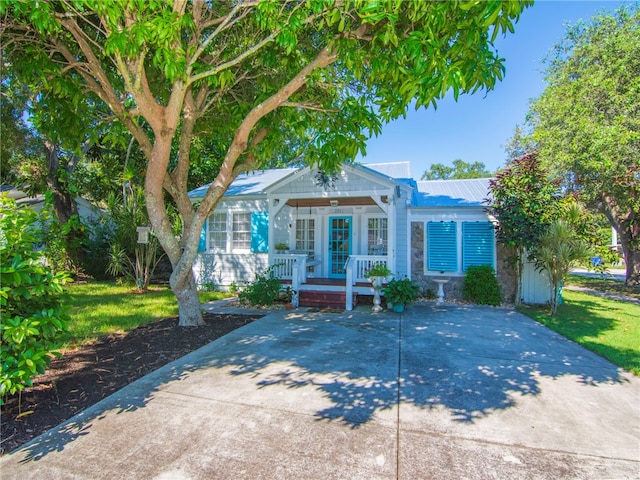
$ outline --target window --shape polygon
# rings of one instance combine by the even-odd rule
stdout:
[[[457,226],[455,222],[427,222],[427,268],[429,271],[452,272],[458,271],[457,262]]]
[[[296,219],[295,246],[295,250],[306,252],[311,255],[315,252],[315,219]]]
[[[367,232],[368,244],[367,248],[368,252],[368,255],[387,255],[388,249],[388,218],[368,218],[368,228]]]
[[[208,222],[209,226],[209,249],[219,251],[227,251],[227,213],[213,213],[209,218]]]
[[[251,244],[251,213],[232,213],[232,248],[234,251],[239,250],[250,250]]]
[[[494,251],[495,237],[493,224],[490,222],[462,222],[462,267],[465,272],[469,266],[478,265],[494,265]]]

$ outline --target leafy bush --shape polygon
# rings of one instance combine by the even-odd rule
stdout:
[[[274,304],[275,300],[278,299],[281,289],[281,284],[280,279],[276,278],[272,267],[270,267],[262,274],[256,274],[254,281],[242,288],[238,294],[239,299],[253,305],[269,306]]]
[[[498,306],[501,302],[501,290],[493,267],[489,265],[480,265],[478,266],[471,266],[467,269],[464,280],[462,293],[464,298],[476,304],[481,304]]]
[[[69,278],[68,273],[60,272],[53,274],[50,268],[44,265],[42,256],[37,249],[42,241],[38,215],[29,208],[17,208],[14,200],[0,196],[0,273],[3,282],[0,288],[0,335],[2,342],[0,354],[0,404],[6,395],[15,393],[32,384],[32,378],[44,372],[53,356],[59,356],[58,352],[60,337],[67,328],[67,317],[62,308],[60,298],[63,291],[62,286]]]
[[[403,305],[408,305],[414,302],[419,297],[419,286],[412,282],[412,280],[405,276],[404,278],[391,280],[382,290],[388,303]]]

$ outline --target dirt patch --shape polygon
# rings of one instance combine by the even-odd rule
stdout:
[[[7,453],[61,423],[139,378],[242,326],[262,317],[261,315],[233,315],[204,313],[204,326],[179,328],[177,318],[169,318],[139,327],[126,334],[111,335],[79,349],[67,352],[60,358],[54,359],[46,372],[35,379],[32,387],[22,392],[21,406],[18,397],[9,397],[2,409],[1,439],[0,454]]]

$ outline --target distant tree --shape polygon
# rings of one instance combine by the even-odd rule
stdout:
[[[536,153],[531,153],[515,160],[509,165],[497,173],[495,178],[490,181],[489,211],[497,220],[497,240],[513,251],[509,258],[515,267],[517,280],[515,303],[520,306],[522,300],[522,275],[526,256],[531,255],[538,246],[541,237],[549,225],[557,216],[559,205],[558,186],[550,181],[547,174],[538,161]]]
[[[565,190],[575,195],[590,208],[603,213],[618,233],[626,263],[626,280],[628,285],[640,285],[640,40],[640,8],[621,8],[614,14],[599,14],[589,21],[579,23],[568,30],[563,43],[557,46],[549,60],[546,75],[547,86],[541,96],[532,106],[530,114],[534,128],[534,137],[539,146],[540,159],[554,175],[561,179]]]
[[[424,172],[421,178],[423,180],[452,179],[462,179],[485,178],[490,177],[492,174],[486,167],[484,163],[480,162],[469,163],[460,159],[453,160],[453,166],[451,167],[438,163],[431,165],[429,170]]]
[[[69,117],[80,119],[86,129],[99,121],[84,104],[94,102],[110,112],[109,120],[123,125],[135,138],[146,159],[145,200],[153,230],[173,265],[170,284],[179,304],[180,326],[203,324],[202,315],[192,269],[203,224],[238,174],[270,166],[274,158],[280,160],[291,145],[304,145],[304,163],[331,172],[363,150],[368,135],[379,133],[382,123],[406,114],[409,105],[420,107],[434,105],[451,89],[454,96],[493,88],[505,70],[493,43],[499,34],[513,31],[513,23],[532,0],[509,2],[411,2],[396,0],[382,2],[286,1],[163,1],[95,0],[56,2],[29,2],[6,0],[1,2],[3,54],[25,81],[39,81],[43,100],[53,98],[63,100]],[[194,140],[199,137],[215,139],[222,153],[219,171],[199,205],[193,205],[188,196],[188,180],[192,167]],[[172,227],[165,193],[170,197],[182,220],[183,235],[177,239]]]
[[[536,151],[536,145],[531,136],[532,135],[526,133],[521,126],[516,125],[513,136],[509,139],[508,143],[504,146],[505,153],[507,158],[507,165],[514,160]]]
[[[5,66],[2,70],[3,77],[0,90],[0,183],[4,185],[12,185],[24,188],[25,180],[38,179],[41,183],[39,189],[43,189],[46,182],[46,169],[42,168],[37,171],[31,171],[29,166],[34,160],[38,161],[43,165],[44,154],[42,141],[28,124],[25,119],[24,104],[26,100],[25,90],[11,83],[11,75]]]

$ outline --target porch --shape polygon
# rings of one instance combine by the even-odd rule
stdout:
[[[329,278],[316,277],[309,272],[320,260],[304,254],[275,254],[270,256],[270,265],[276,277],[281,279],[284,284],[289,284],[296,293],[293,302],[295,306],[329,306],[337,308],[339,303],[348,311],[352,310],[355,304],[355,299],[358,295],[373,296],[374,291],[370,281],[365,277],[367,270],[377,264],[388,265],[388,255],[349,255],[344,267],[345,276]]]

